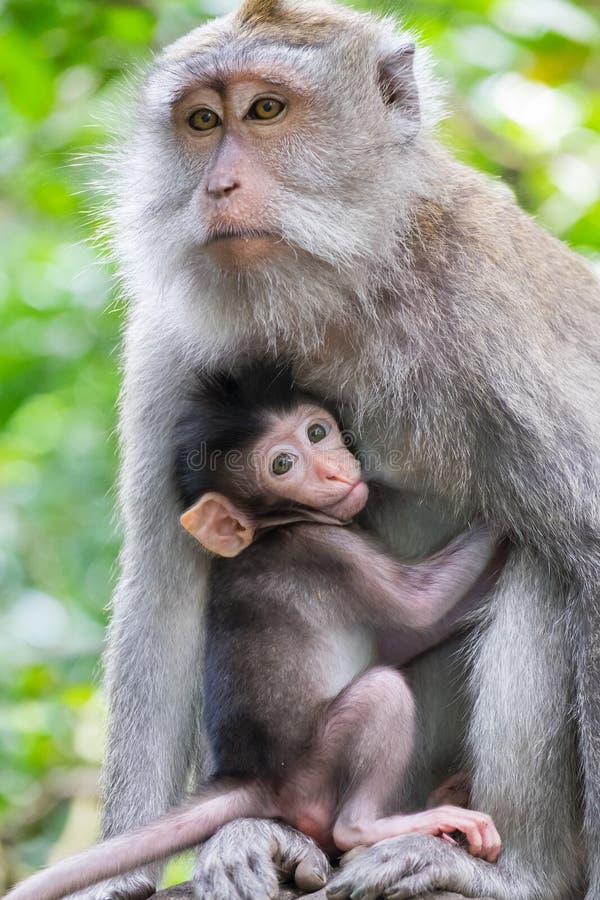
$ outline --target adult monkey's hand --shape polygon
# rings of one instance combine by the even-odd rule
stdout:
[[[280,881],[293,881],[300,890],[309,893],[325,886],[330,873],[330,867],[326,856],[310,838],[290,827],[274,821],[259,819],[238,819],[222,828],[202,846],[197,859],[195,878],[202,887],[202,896],[224,900],[260,900],[278,897]]]
[[[471,900],[491,900],[473,892],[473,887],[477,881],[477,868],[485,867],[482,880],[487,886],[493,878],[493,866],[471,856],[459,847],[451,845],[437,837],[414,834],[384,840],[370,847],[362,847],[348,853],[342,858],[340,870],[323,891],[311,896],[316,899],[322,897],[331,900],[375,900],[380,897],[390,900],[409,900],[413,898],[434,897],[438,900],[453,900],[467,897]]]

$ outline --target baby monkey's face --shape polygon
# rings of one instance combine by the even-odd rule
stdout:
[[[293,501],[327,513],[342,520],[351,519],[363,509],[368,497],[368,486],[361,480],[360,464],[346,446],[336,421],[327,411],[316,405],[304,404],[284,416],[273,416],[272,426],[256,447],[259,488],[271,496]]]

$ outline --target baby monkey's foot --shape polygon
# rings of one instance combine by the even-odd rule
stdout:
[[[493,863],[497,861],[501,846],[501,840],[491,817],[487,814],[447,805],[413,814],[392,816],[362,823],[350,823],[340,820],[335,824],[333,834],[336,845],[340,850],[348,850],[363,845],[372,845],[382,840],[407,834],[417,833],[441,837],[451,843],[455,843],[451,837],[452,832],[460,832],[465,836],[467,849],[471,855]]]

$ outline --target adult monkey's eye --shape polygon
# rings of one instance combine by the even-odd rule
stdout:
[[[288,453],[281,453],[272,461],[272,472],[276,475],[283,475],[290,471],[294,464],[294,457]]]
[[[308,427],[307,431],[307,435],[311,443],[317,443],[323,440],[327,435],[327,430],[322,424],[318,423],[313,423]]]
[[[208,108],[200,108],[192,113],[188,119],[188,123],[191,128],[198,131],[206,131],[211,130],[218,126],[221,122],[219,116],[212,110]]]
[[[254,103],[247,114],[246,118],[251,119],[269,120],[275,118],[286,108],[284,103],[274,98],[261,98]]]

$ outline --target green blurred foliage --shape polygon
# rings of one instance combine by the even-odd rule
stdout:
[[[229,1],[151,0],[94,3],[89,0],[0,0],[0,565],[0,885],[53,856],[92,841],[96,826],[95,787],[103,740],[103,702],[97,687],[97,666],[119,539],[112,512],[116,460],[115,409],[118,387],[118,342],[123,313],[109,276],[90,242],[99,224],[87,185],[95,174],[88,155],[106,141],[107,110],[117,104],[125,73],[148,58],[149,52],[201,22],[206,15],[230,9]],[[597,261],[600,216],[600,19],[597,6],[558,0],[407,0],[359,5],[396,12],[432,47],[440,76],[448,82],[448,117],[442,125],[443,138],[463,160],[511,183],[521,203],[557,234]],[[185,869],[174,867],[170,880],[181,877]]]

